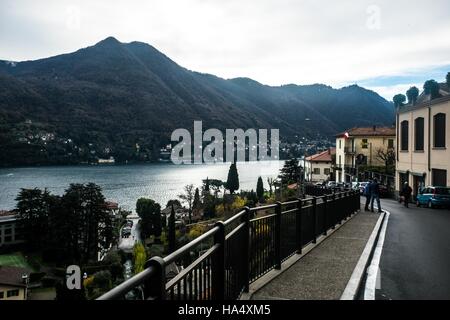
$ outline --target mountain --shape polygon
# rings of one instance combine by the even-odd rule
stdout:
[[[355,85],[340,89],[318,84],[305,86],[290,85],[271,87],[247,78],[225,79],[188,70],[180,66],[150,45],[140,42],[122,43],[111,37],[91,46],[72,53],[34,61],[16,62],[0,61],[0,165],[19,165],[57,163],[76,163],[98,157],[114,156],[118,161],[136,160],[140,161],[157,159],[159,149],[170,141],[171,132],[177,128],[192,129],[194,120],[203,120],[203,129],[210,128],[279,128],[282,138],[289,140],[296,136],[314,137],[319,133],[323,136],[329,136],[353,126],[376,125],[391,125],[394,120],[394,107],[375,93]]]

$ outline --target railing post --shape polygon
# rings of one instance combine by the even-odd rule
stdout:
[[[301,254],[302,252],[302,203],[303,201],[299,197],[297,205],[296,224],[296,238],[297,254]]]
[[[345,218],[348,219],[351,214],[352,208],[351,202],[350,191],[347,191],[345,195],[345,206],[346,210],[345,214]]]
[[[164,259],[160,257],[154,257],[147,261],[145,265],[145,269],[151,267],[155,268],[156,272],[155,276],[147,280],[144,284],[144,298],[154,300],[166,300],[166,287],[165,289],[166,284],[165,263]]]
[[[333,192],[332,197],[333,208],[332,213],[332,224],[331,229],[333,229],[334,231],[336,224],[337,221],[336,217],[337,213],[336,212],[337,208],[336,203],[336,194],[337,193]]]
[[[250,208],[248,207],[244,207],[245,213],[242,218],[244,225],[243,231],[244,233],[243,246],[244,244],[243,257],[243,265],[244,285],[244,292],[249,292],[250,274],[250,240],[249,242],[250,236],[249,237],[250,231]]]
[[[317,198],[314,196],[312,199],[313,220],[313,239],[312,243],[317,243]]]
[[[355,211],[359,211],[361,210],[361,206],[360,193],[359,191],[355,191]]]
[[[275,269],[280,270],[281,268],[281,217],[282,203],[277,201],[277,205],[275,209],[276,216],[275,217]]]
[[[349,192],[349,200],[348,198],[349,204],[349,208],[352,208],[349,210],[348,217],[350,217],[355,211],[355,202],[354,204],[355,195],[354,197],[355,193],[353,189],[352,191]]]
[[[323,206],[324,218],[323,235],[325,236],[327,235],[328,227],[328,219],[327,202],[327,195],[324,195],[323,198]]]
[[[214,236],[214,244],[219,246],[213,257],[212,262],[212,300],[224,300],[225,296],[225,227],[224,222],[220,221],[215,224],[215,227],[219,227],[218,232]]]

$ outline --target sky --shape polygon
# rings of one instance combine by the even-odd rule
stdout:
[[[92,45],[109,36],[113,36],[122,42],[139,41],[149,43],[185,68],[226,78],[248,77],[267,85],[324,83],[338,88],[355,83],[375,91],[389,100],[397,93],[403,93],[413,84],[421,89],[425,80],[432,79],[443,81],[450,67],[450,0],[394,0],[181,0],[0,0],[0,59],[14,61],[33,60],[70,52]]]

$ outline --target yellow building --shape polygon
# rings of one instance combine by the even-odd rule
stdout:
[[[385,162],[380,156],[380,152],[385,154],[390,150],[395,150],[395,128],[387,127],[382,127],[372,126],[374,127],[353,128],[336,136],[336,181],[349,183],[356,180],[358,168],[360,166],[371,166],[378,167],[385,166]]]
[[[26,269],[17,267],[5,266],[0,266],[0,300],[27,300],[27,285],[30,272]]]
[[[440,84],[440,97],[432,100],[429,95],[421,94],[414,105],[409,104],[399,108],[397,111],[397,118],[396,122],[397,132],[397,140],[398,146],[396,168],[397,173],[396,182],[396,192],[399,192],[404,182],[408,181],[413,190],[413,194],[417,195],[418,190],[423,186],[450,186],[450,177],[448,173],[450,169],[450,151],[447,147],[450,137],[449,123],[447,117],[450,113],[450,97],[449,88],[444,84]]]

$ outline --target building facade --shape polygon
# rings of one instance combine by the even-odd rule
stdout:
[[[305,180],[311,182],[323,182],[328,181],[332,178],[334,162],[334,157],[336,153],[336,148],[330,148],[330,149],[314,155],[305,158],[304,162],[305,174]]]
[[[0,301],[5,300],[27,300],[28,292],[28,281],[30,273],[30,270],[24,268],[8,266],[0,266]]]
[[[23,235],[17,222],[17,219],[14,213],[7,211],[0,211],[0,250],[6,246],[15,245],[25,242],[24,241]]]
[[[418,99],[416,104],[403,106],[398,109],[396,123],[398,149],[397,153],[396,170],[396,194],[400,191],[405,181],[407,181],[413,190],[414,197],[422,187],[429,186],[450,186],[450,178],[449,174],[450,166],[450,151],[448,147],[450,139],[449,117],[450,113],[450,95],[448,91],[443,90],[441,84],[440,97],[435,99],[430,99],[429,95],[422,94]]]
[[[396,146],[395,131],[395,127],[382,127],[372,126],[374,127],[355,128],[351,129],[336,136],[336,181],[348,183],[355,181],[358,174],[358,170],[360,166],[378,167],[385,166],[385,162],[380,156],[380,152],[385,154],[390,150],[395,150]]]

